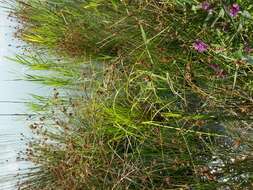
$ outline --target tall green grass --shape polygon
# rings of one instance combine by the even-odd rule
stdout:
[[[19,20],[21,25],[15,36],[25,41],[30,49],[24,54],[12,59],[17,62],[28,66],[33,70],[45,70],[39,74],[27,75],[24,79],[55,87],[52,97],[44,97],[34,96],[35,100],[29,106],[40,115],[30,126],[36,136],[30,142],[24,158],[33,162],[35,166],[20,176],[20,189],[141,189],[252,189],[252,122],[253,116],[252,81],[253,77],[252,52],[244,50],[253,46],[252,26],[253,8],[250,1],[237,1],[241,10],[235,18],[228,14],[233,1],[210,1],[212,13],[201,9],[201,1],[168,0],[158,1],[150,0],[146,1],[64,0],[27,0],[14,2],[10,7],[11,15]],[[192,45],[198,40],[205,42],[209,48],[203,53],[197,52]]]

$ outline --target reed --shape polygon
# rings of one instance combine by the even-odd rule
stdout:
[[[252,59],[253,37],[251,32],[252,28],[253,8],[249,0],[233,2],[229,0],[223,1],[173,0],[153,1],[79,0],[52,0],[48,1],[30,0],[20,0],[10,6],[11,16],[16,18],[21,24],[15,36],[27,43],[23,48],[24,54],[11,59],[41,73],[25,75],[25,80],[37,82],[56,88],[51,97],[34,96],[35,101],[29,104],[39,115],[36,121],[32,120],[30,127],[35,135],[29,142],[29,147],[23,157],[33,162],[34,166],[20,176],[19,189],[63,189],[186,189],[251,189],[253,180],[252,129],[253,109],[252,88],[253,70]]]

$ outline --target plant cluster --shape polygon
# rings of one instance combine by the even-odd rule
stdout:
[[[36,137],[29,140],[29,147],[23,157],[34,163],[34,167],[20,176],[20,189],[70,190],[93,189],[246,189],[253,188],[253,133],[252,129],[253,109],[253,30],[253,6],[251,0],[211,0],[207,1],[191,0],[147,0],[143,1],[129,0],[18,0],[10,4],[12,16],[18,19],[21,24],[15,36],[26,42],[29,49],[26,54],[17,56],[14,60],[29,67],[33,70],[43,70],[48,72],[38,75],[26,75],[27,80],[35,81],[55,87],[52,97],[42,97],[34,95],[35,101],[28,104],[38,115],[37,121],[30,125]]]

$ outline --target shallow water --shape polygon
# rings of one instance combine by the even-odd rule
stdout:
[[[33,93],[38,94],[45,94],[47,90],[33,83],[22,81],[15,81],[15,79],[22,78],[23,73],[27,72],[25,67],[11,62],[6,59],[6,56],[11,57],[18,53],[16,46],[20,45],[19,42],[13,39],[13,35],[15,22],[11,22],[7,17],[6,9],[0,8],[0,77],[0,190],[17,189],[15,186],[15,181],[13,178],[18,172],[19,168],[25,168],[30,163],[21,162],[16,159],[18,152],[24,149],[25,145],[23,141],[21,141],[21,133],[22,133],[29,137],[29,131],[27,127],[26,118],[23,116],[11,116],[14,114],[23,114],[30,113],[22,102],[29,99],[29,94]]]

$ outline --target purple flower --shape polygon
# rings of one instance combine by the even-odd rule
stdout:
[[[203,10],[209,12],[207,13],[211,14],[213,10],[209,2],[205,1],[201,3],[199,7]]]
[[[200,40],[196,40],[193,44],[194,49],[200,53],[202,53],[206,51],[207,51],[208,47],[208,45],[204,43],[204,42]]]
[[[209,64],[208,66],[214,70],[216,74],[217,77],[221,78],[225,78],[226,74],[224,70],[220,68],[218,64]]]
[[[201,8],[206,11],[210,10],[210,4],[206,1],[205,1],[201,3]]]
[[[236,14],[238,14],[240,10],[240,6],[236,3],[234,3],[230,8],[230,16],[234,17],[238,15]]]

